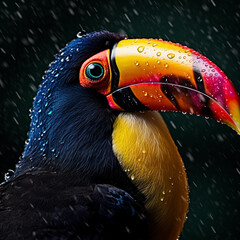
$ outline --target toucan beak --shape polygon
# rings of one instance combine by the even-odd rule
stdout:
[[[165,110],[193,113],[209,117],[226,124],[230,126],[240,134],[240,100],[239,95],[226,75],[212,62],[197,52],[187,47],[174,43],[161,40],[145,39],[126,39],[117,43],[112,50],[108,52],[109,57],[106,57],[106,61],[109,61],[110,69],[108,72],[108,81],[101,85],[99,92],[103,93],[106,97],[111,108],[123,111]]]

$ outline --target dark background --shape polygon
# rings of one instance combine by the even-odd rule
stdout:
[[[198,51],[209,58],[219,66],[233,82],[239,93],[240,89],[239,71],[240,67],[240,3],[236,0],[207,0],[196,1],[190,0],[168,1],[145,0],[139,1],[132,0],[100,1],[59,1],[55,0],[15,1],[4,0],[0,4],[0,68],[0,99],[1,103],[0,114],[0,177],[3,181],[4,173],[9,169],[13,169],[23,150],[29,124],[28,112],[44,71],[53,59],[54,54],[68,42],[74,38],[82,26],[87,32],[104,29],[120,33],[125,33],[130,37],[146,37],[161,38],[186,45]],[[182,156],[186,167],[190,189],[190,207],[187,221],[180,239],[239,239],[236,234],[240,234],[239,208],[240,196],[240,137],[231,129],[212,120],[178,113],[162,113]]]

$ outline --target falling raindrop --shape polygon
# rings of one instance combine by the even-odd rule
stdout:
[[[160,56],[161,54],[161,52],[157,52],[157,56]]]

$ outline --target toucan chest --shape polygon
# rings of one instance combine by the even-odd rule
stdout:
[[[113,150],[119,161],[123,169],[132,181],[146,198],[145,206],[147,210],[150,231],[152,235],[151,239],[176,239],[180,233],[185,220],[188,206],[188,190],[186,174],[183,163],[176,147],[164,122],[159,113],[155,112],[146,112],[142,113],[123,113],[118,116],[114,123],[113,130]]]

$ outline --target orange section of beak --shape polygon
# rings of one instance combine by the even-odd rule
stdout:
[[[128,39],[120,41],[112,52],[111,62],[113,58],[118,72],[118,79],[113,80],[115,87],[106,95],[110,106],[115,109],[131,111],[154,110],[164,110],[188,112],[202,115],[213,118],[230,126],[240,134],[240,97],[230,81],[222,71],[212,62],[197,52],[184,46],[166,41],[149,39]]]

